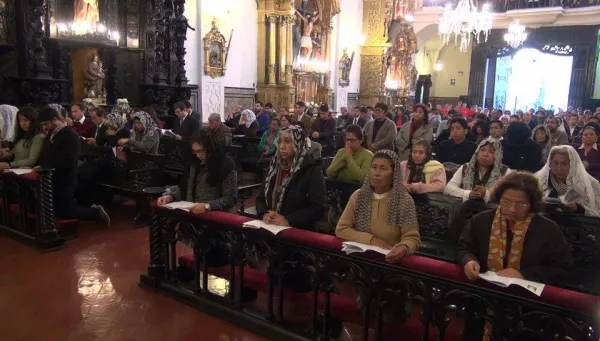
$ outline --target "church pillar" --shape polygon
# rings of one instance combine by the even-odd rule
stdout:
[[[278,23],[279,49],[278,60],[278,84],[285,84],[285,70],[287,59],[287,50],[288,52],[287,43],[287,39],[288,31],[287,33],[288,22],[285,16],[280,16]]]
[[[363,5],[363,31],[366,36],[366,41],[361,50],[360,88],[359,99],[359,103],[372,105],[379,101],[384,92],[386,74],[386,70],[384,56],[387,46],[386,42],[384,22],[383,18],[386,16],[386,0],[364,0]]]
[[[267,20],[269,25],[269,40],[268,52],[269,56],[268,61],[268,84],[273,86],[276,82],[276,57],[277,53],[276,30],[276,24],[278,20],[278,16],[275,14],[271,14],[267,16]]]
[[[329,70],[323,74],[322,80],[319,84],[318,91],[318,103],[326,103],[331,108],[333,108],[332,97],[332,91],[330,87],[331,70]],[[330,39],[332,31],[332,27],[330,26],[324,29],[323,42],[323,46],[325,58],[327,65],[330,65],[331,57],[331,52]]]
[[[293,26],[295,19],[294,15],[286,15],[284,18],[287,23],[286,30],[287,37],[286,38],[286,45],[287,49],[286,54],[285,79],[286,86],[291,87],[293,84],[293,57],[294,59],[293,52]]]

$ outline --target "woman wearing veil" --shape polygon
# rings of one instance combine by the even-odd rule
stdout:
[[[600,217],[600,182],[588,174],[576,150],[571,145],[562,145],[553,147],[550,151],[548,159],[543,168],[535,174],[539,181],[543,191],[545,198],[554,198],[559,200],[564,204],[563,211],[574,213],[584,214],[590,216]]]

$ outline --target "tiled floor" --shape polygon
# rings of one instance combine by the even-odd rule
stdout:
[[[113,209],[113,224],[108,230],[92,225],[81,225],[79,238],[70,241],[65,249],[49,253],[42,253],[0,235],[0,341],[77,341],[114,340],[175,341],[181,340],[218,341],[252,341],[267,340],[241,328],[210,316],[167,297],[138,287],[139,275],[147,266],[148,253],[147,242],[148,234],[145,228],[136,229],[131,222],[133,214],[121,214],[117,217]]]

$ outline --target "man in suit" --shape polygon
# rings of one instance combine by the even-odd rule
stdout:
[[[302,127],[308,137],[310,135],[312,124],[312,119],[306,112],[306,105],[303,101],[299,101],[295,103],[294,111],[295,109],[295,115],[292,119],[293,123],[300,122]]]
[[[188,101],[184,101],[183,103],[185,104],[186,108],[186,110],[190,116],[196,119],[199,124],[202,122],[202,119],[200,114],[193,110],[191,103]]]
[[[384,149],[393,150],[393,145],[397,131],[395,123],[387,117],[388,105],[381,102],[375,105],[374,112],[374,120],[366,122],[364,129],[364,133],[368,149],[373,152]]]
[[[209,116],[208,120],[209,126],[209,135],[211,135],[217,144],[221,146],[221,147],[226,146],[230,146],[232,143],[232,134],[231,129],[221,122],[221,118],[220,114],[214,113]]]
[[[341,131],[345,130],[346,127],[351,124],[352,120],[352,116],[349,111],[347,107],[341,107],[340,110],[340,114],[341,114],[336,120],[336,126],[337,130]]]
[[[105,119],[105,112],[102,108],[94,108],[89,110],[90,115],[91,119],[95,125],[96,128],[93,137],[86,138],[86,142],[91,145],[104,146],[107,141],[107,128],[105,124],[104,125]]]
[[[357,106],[353,108],[352,115],[352,119],[347,122],[349,126],[350,125],[355,124],[353,125],[358,125],[362,128],[364,129],[364,127],[367,121],[365,117],[366,113],[366,109],[364,116],[361,110],[361,107]]]
[[[80,136],[86,138],[94,137],[93,136],[95,132],[95,126],[91,119],[84,116],[84,108],[83,104],[77,104],[71,105],[71,114],[72,118],[67,117],[66,120],[67,124]]]
[[[199,129],[200,125],[198,121],[188,113],[185,103],[181,102],[176,102],[174,106],[175,113],[178,118],[174,123],[172,131],[176,136],[175,138],[179,140],[189,140],[198,129]]]
[[[54,169],[52,180],[54,203],[54,209],[56,216],[65,219],[77,219],[85,221],[102,221],[108,226],[110,222],[110,218],[102,206],[95,205],[89,208],[79,207],[75,200],[75,193],[77,182],[77,168],[81,147],[80,138],[73,129],[59,119],[58,112],[52,108],[47,106],[39,110],[38,119],[47,136],[44,141],[40,159],[40,168]]]

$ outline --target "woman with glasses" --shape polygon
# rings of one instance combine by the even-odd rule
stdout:
[[[543,168],[535,174],[542,187],[544,197],[559,199],[564,205],[561,209],[566,212],[582,214],[598,217],[600,216],[600,182],[588,174],[576,150],[571,145],[562,145],[553,147],[550,151],[548,160]]]
[[[351,125],[346,128],[345,139],[345,147],[339,150],[335,156],[331,164],[326,171],[328,178],[351,182],[362,182],[369,170],[373,153],[363,146],[363,136],[362,129],[357,125]]]
[[[472,218],[460,237],[457,253],[457,262],[462,266],[467,277],[471,280],[476,280],[480,273],[492,271],[503,277],[519,278],[549,284],[558,283],[566,274],[573,261],[567,244],[559,225],[539,214],[543,199],[543,194],[536,178],[528,172],[514,172],[502,179],[494,191],[492,198],[500,203],[499,208],[481,213]]]
[[[189,201],[197,204],[189,210],[194,214],[199,214],[209,211],[228,211],[232,212],[237,201],[237,174],[234,161],[225,154],[219,145],[205,132],[199,131],[190,140],[192,153],[196,156],[186,167],[179,186],[169,188],[166,195],[158,199],[158,205],[161,206],[174,201]]]
[[[461,198],[465,201],[472,199],[482,199],[487,203],[490,199],[490,193],[495,184],[504,176],[510,173],[512,169],[502,164],[503,156],[503,151],[500,141],[492,138],[487,138],[482,141],[471,158],[470,162],[463,165],[457,170],[445,189],[445,194],[456,197]]]

